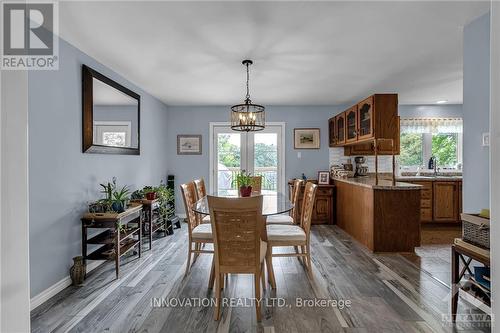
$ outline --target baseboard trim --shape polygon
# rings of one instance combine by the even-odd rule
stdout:
[[[181,214],[177,214],[178,217],[182,219],[185,219],[187,217],[185,213]]]
[[[37,295],[31,298],[30,303],[30,311],[32,311],[55,295],[73,284],[69,275],[43,291]],[[87,273],[95,269],[104,263],[106,261],[91,261],[87,266]]]

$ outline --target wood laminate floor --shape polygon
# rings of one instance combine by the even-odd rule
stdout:
[[[489,321],[464,321],[453,326],[449,321],[449,281],[443,281],[427,267],[438,267],[449,274],[449,264],[446,258],[424,265],[418,264],[418,258],[425,261],[427,251],[425,246],[416,250],[416,255],[384,254],[372,254],[335,226],[312,226],[312,239],[313,278],[309,279],[297,258],[277,258],[273,260],[277,284],[275,292],[268,287],[263,296],[268,300],[263,305],[263,321],[257,324],[253,306],[249,303],[254,294],[252,275],[230,275],[223,295],[240,305],[223,308],[222,320],[213,321],[213,308],[196,302],[210,302],[212,291],[207,288],[212,255],[201,255],[193,266],[189,275],[184,277],[187,248],[187,232],[184,223],[181,230],[176,230],[174,235],[156,240],[152,251],[145,251],[141,259],[131,259],[123,265],[121,278],[116,281],[113,262],[106,263],[89,273],[83,287],[69,287],[31,312],[32,332],[270,332],[490,332]],[[352,305],[343,308],[333,307],[333,302],[325,306],[299,307],[296,300],[316,300],[350,301]],[[459,302],[459,313],[478,315],[485,314],[462,298]],[[164,300],[163,306],[154,305],[155,301]],[[446,244],[440,251],[446,252]],[[484,315],[475,318],[482,320]]]

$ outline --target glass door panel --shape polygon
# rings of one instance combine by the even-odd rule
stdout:
[[[336,136],[337,134],[337,140],[339,144],[341,144],[345,143],[345,114],[342,114],[337,117],[336,122],[337,131]]]
[[[253,175],[262,177],[262,194],[276,194],[278,190],[278,158],[279,160],[278,151],[278,133],[266,133],[258,132],[253,134]]]
[[[359,126],[359,132],[358,134],[359,138],[364,138],[372,136],[373,122],[373,107],[371,97],[358,105]]]
[[[356,113],[356,108],[355,108],[348,110],[346,115],[347,129],[347,142],[354,141],[357,139],[357,133],[356,128],[357,124]]]
[[[236,174],[239,173],[242,168],[243,157],[242,150],[242,133],[222,131],[215,134],[216,144],[216,162],[215,169],[216,187],[218,195],[228,195],[237,194],[236,187]]]

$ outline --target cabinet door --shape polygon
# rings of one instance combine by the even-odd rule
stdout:
[[[358,137],[357,128],[357,105],[346,111],[346,133],[347,131],[346,138],[346,142],[353,142],[357,141]]]
[[[358,140],[367,139],[372,138],[374,134],[373,131],[373,97],[369,97],[357,105],[358,111],[357,119],[358,123],[357,127],[358,129]]]
[[[457,183],[452,181],[447,182],[443,182],[435,181],[433,187],[433,213],[434,221],[450,222],[454,222],[458,221],[458,194]]]
[[[336,143],[336,132],[335,117],[329,119],[329,147],[335,147]]]
[[[341,145],[345,143],[345,113],[341,113],[335,117],[335,125],[336,129],[335,133],[336,139],[336,146]]]

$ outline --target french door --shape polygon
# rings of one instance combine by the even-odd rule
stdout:
[[[232,131],[228,123],[210,123],[210,192],[220,195],[237,195],[236,175],[243,170],[257,176],[262,176],[262,194],[269,194],[284,193],[285,189],[284,160],[284,123],[268,123],[263,131],[255,132],[242,132]]]

